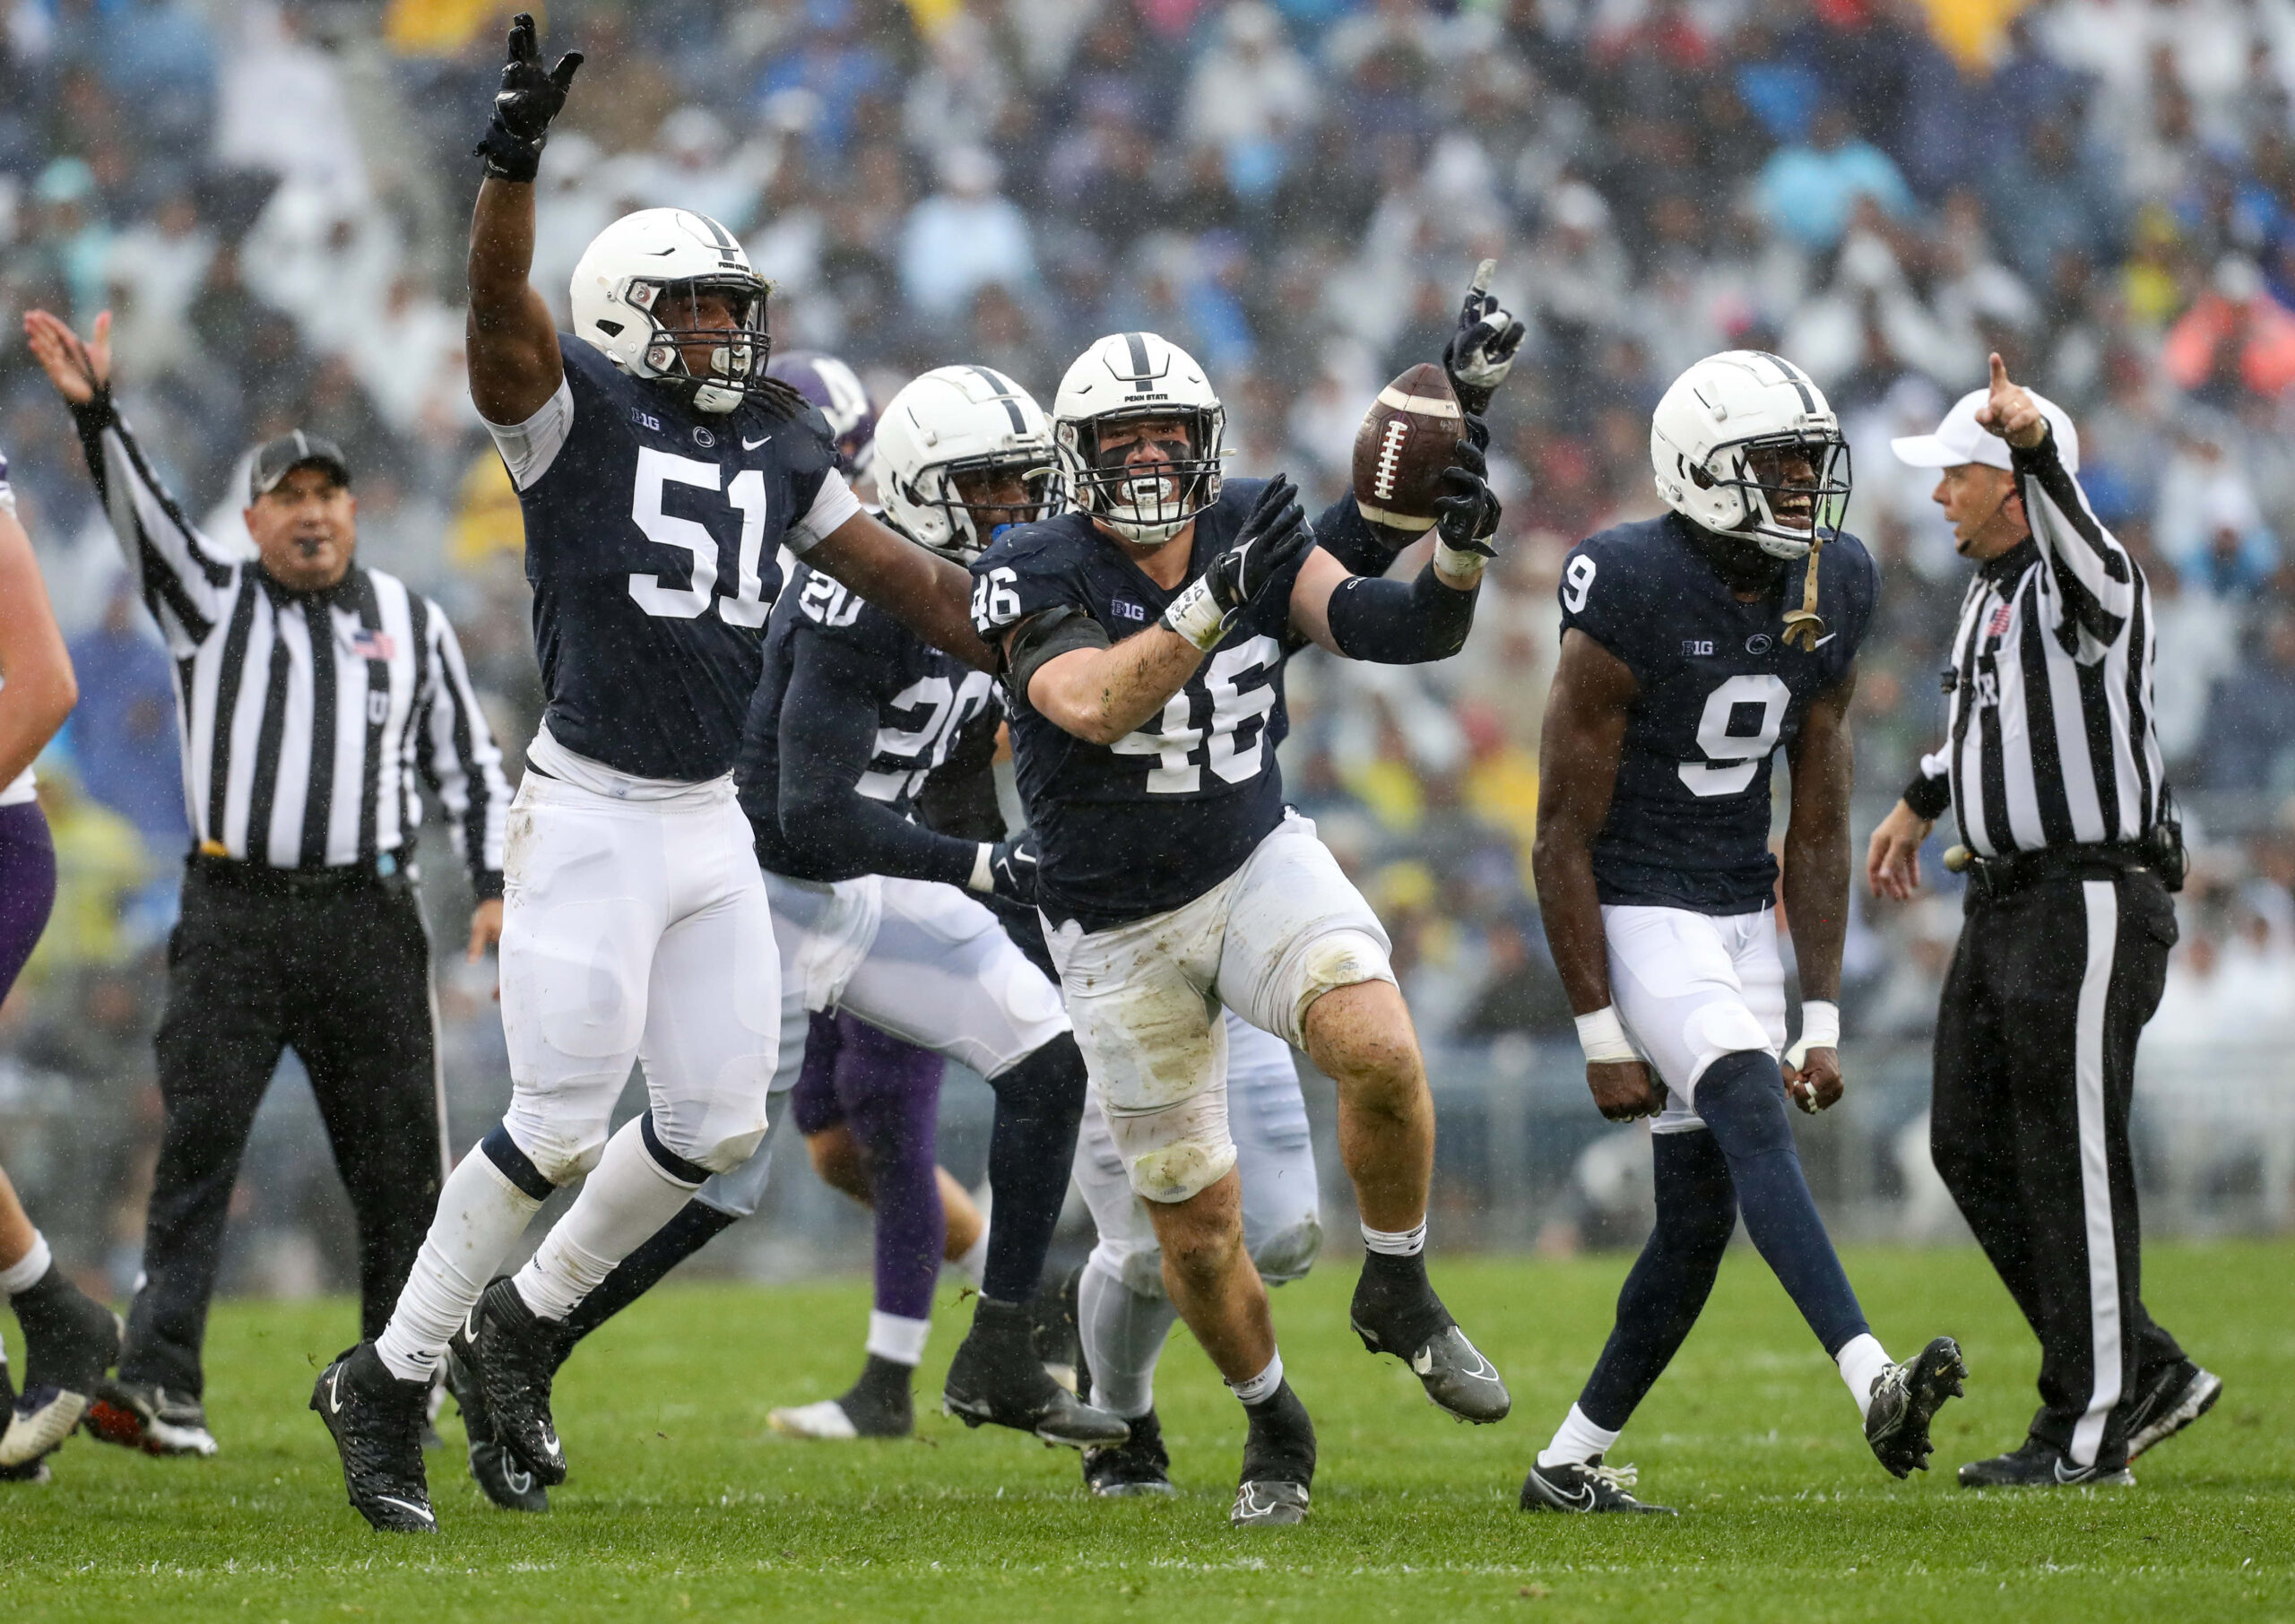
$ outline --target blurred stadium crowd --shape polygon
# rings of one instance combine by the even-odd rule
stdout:
[[[1494,412],[1494,468],[1510,532],[1467,653],[1435,669],[1315,664],[1296,678],[1287,782],[1381,908],[1422,1028],[1453,1055],[1569,1033],[1528,883],[1538,718],[1555,639],[1554,569],[1577,537],[1653,511],[1648,413],[1682,366],[1731,345],[1781,350],[1825,384],[1856,452],[1851,523],[1884,563],[1885,587],[1858,697],[1860,841],[1940,728],[1939,659],[1966,576],[1922,478],[1888,455],[1891,436],[1927,430],[1996,349],[2078,420],[2087,491],[2150,572],[2159,600],[2159,721],[2199,852],[2168,1005],[2150,1033],[2151,1098],[2190,1105],[2156,1153],[2179,1179],[2249,1188],[2281,1222],[2295,1180],[2295,0],[565,0],[543,12],[545,44],[589,55],[544,163],[536,281],[557,302],[589,236],[626,208],[674,203],[718,217],[775,281],[778,340],[848,358],[883,397],[914,371],[962,358],[1008,370],[1047,401],[1067,360],[1101,332],[1152,327],[1203,358],[1228,402],[1234,468],[1338,491],[1362,407],[1388,376],[1437,354],[1472,264],[1488,255],[1530,342]],[[121,581],[69,424],[14,335],[22,309],[112,310],[126,409],[179,495],[230,533],[243,448],[290,425],[332,436],[357,466],[363,553],[447,603],[515,773],[538,707],[515,500],[463,387],[459,284],[478,134],[510,4],[486,0],[0,0],[0,444],[69,630],[82,704],[41,774],[66,878],[49,939],[0,1022],[0,1131],[71,1115],[122,1125],[100,1145],[42,1141],[94,1225],[133,1238],[157,976],[184,835],[166,661]],[[1918,1060],[1959,910],[1944,895],[1858,920],[1843,1005],[1851,1039]],[[458,1130],[498,1101],[501,1045],[486,980],[441,963]]]

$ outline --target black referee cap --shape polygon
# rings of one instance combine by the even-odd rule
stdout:
[[[324,468],[341,484],[347,487],[352,482],[349,465],[340,447],[331,440],[296,429],[266,442],[256,449],[250,470],[251,500],[273,491],[291,471],[307,465]]]

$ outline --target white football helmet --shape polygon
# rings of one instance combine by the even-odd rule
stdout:
[[[1061,471],[1078,507],[1131,544],[1145,547],[1161,546],[1217,500],[1221,488],[1225,413],[1200,366],[1184,351],[1153,333],[1110,334],[1098,340],[1068,368],[1055,397],[1052,425]],[[1099,446],[1104,430],[1129,420],[1177,419],[1189,427],[1189,454],[1165,463],[1165,471],[1130,472],[1120,456],[1104,459]]]
[[[878,418],[874,445],[879,493],[891,523],[912,540],[965,563],[980,555],[993,537],[983,533],[968,504],[957,483],[974,476],[1018,475],[1026,483],[1031,500],[1026,505],[1002,507],[1007,523],[1032,522],[1052,511],[1059,481],[1052,431],[1041,409],[1029,393],[1002,374],[981,366],[948,366],[925,373],[898,391]]]
[[[714,414],[732,411],[759,386],[770,350],[766,311],[771,286],[755,272],[739,243],[718,221],[688,210],[659,208],[636,212],[614,221],[592,240],[572,273],[571,307],[575,330],[631,376],[666,383],[697,410]],[[728,300],[735,319],[732,331],[700,324],[697,301],[706,294]],[[688,368],[681,346],[698,341],[713,344],[706,373],[697,376]]]
[[[1794,560],[1808,555],[1813,539],[1831,540],[1842,521],[1850,490],[1849,453],[1836,417],[1815,384],[1792,364],[1767,352],[1731,350],[1694,363],[1668,387],[1653,414],[1650,451],[1658,492],[1670,507],[1705,530],[1727,537],[1742,536],[1772,557]],[[1785,463],[1794,452],[1806,461],[1807,478],[1792,476]]]

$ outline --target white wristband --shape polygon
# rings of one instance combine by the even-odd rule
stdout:
[[[1803,1006],[1801,1034],[1787,1053],[1786,1061],[1798,1070],[1802,1067],[1809,1051],[1819,1049],[1839,1050],[1841,1015],[1837,1003],[1821,1000],[1806,1000]]]
[[[1207,652],[1217,644],[1226,629],[1226,617],[1214,600],[1208,582],[1199,577],[1167,607],[1163,618],[1165,625],[1199,650]]]
[[[966,884],[968,889],[975,893],[987,894],[993,891],[993,878],[991,865],[994,846],[987,842],[978,845],[974,864]]]
[[[1613,1064],[1634,1062],[1640,1058],[1626,1036],[1614,1005],[1574,1018],[1585,1058],[1589,1064]]]
[[[1464,586],[1454,586],[1454,590],[1470,590],[1478,585],[1489,559],[1487,556],[1477,551],[1451,548],[1438,536],[1433,558],[1438,573],[1445,578],[1445,584],[1462,582]]]

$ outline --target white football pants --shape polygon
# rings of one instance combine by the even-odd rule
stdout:
[[[1667,1088],[1667,1105],[1652,1124],[1654,1133],[1684,1132],[1704,1127],[1692,1107],[1696,1084],[1708,1067],[1725,1054],[1754,1050],[1779,1056],[1786,1044],[1786,999],[1774,912],[1767,908],[1740,915],[1717,916],[1666,907],[1605,905],[1602,910],[1614,1004],[1629,1039]]]

